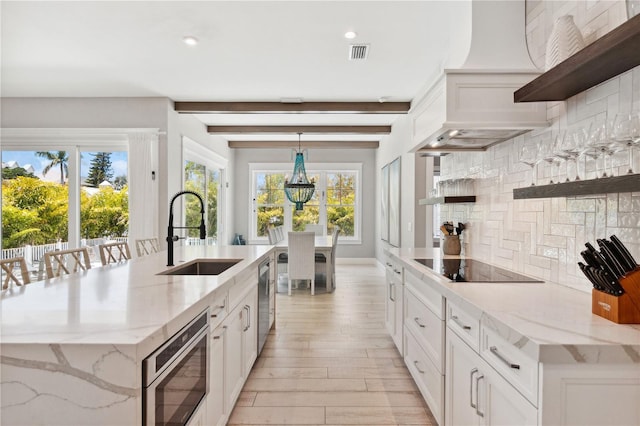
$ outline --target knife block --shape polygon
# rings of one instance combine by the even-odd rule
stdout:
[[[593,289],[592,294],[592,313],[619,324],[640,324],[640,266],[619,279],[619,282],[625,291],[624,294],[618,297]]]

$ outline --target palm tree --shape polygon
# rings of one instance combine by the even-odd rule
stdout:
[[[64,178],[67,177],[68,179],[68,163],[69,159],[67,151],[56,151],[52,152],[36,152],[36,155],[39,157],[45,158],[51,162],[42,170],[43,176],[47,174],[53,167],[60,166],[60,180],[61,184],[64,184]]]

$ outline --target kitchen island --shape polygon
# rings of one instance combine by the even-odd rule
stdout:
[[[273,254],[272,246],[192,246],[176,249],[175,258],[176,267],[197,259],[238,259],[238,263],[218,275],[158,275],[174,268],[167,267],[166,251],[160,253],[59,278],[51,279],[4,291],[0,306],[1,336],[0,345],[1,405],[0,424],[48,425],[61,424],[129,425],[142,423],[142,361],[157,348],[207,308],[218,303],[221,295],[257,278],[257,265]],[[230,311],[225,297],[224,310]]]
[[[403,355],[405,362],[439,424],[526,424],[537,425],[579,424],[640,425],[640,325],[619,325],[591,313],[591,294],[551,282],[455,282],[415,260],[431,258],[438,264],[442,259],[441,251],[429,249],[391,249],[385,252],[389,295],[387,303],[387,327]],[[461,257],[447,256],[449,265]]]

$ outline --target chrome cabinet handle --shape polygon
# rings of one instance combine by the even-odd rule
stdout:
[[[423,374],[426,372],[422,370],[421,370],[418,365],[418,361],[416,360],[415,359],[414,364],[419,373]]]
[[[420,318],[419,317],[415,317],[414,320],[417,323],[419,327],[424,328],[427,326],[425,325],[420,323],[419,320]]]
[[[479,382],[484,379],[484,374],[483,376],[482,374],[477,377],[475,381],[476,383],[476,414],[481,417],[484,417],[484,413],[479,409]]]
[[[459,325],[462,329],[467,330],[471,330],[471,326],[466,325],[459,320],[458,316],[452,315],[451,318],[455,323]]]
[[[392,264],[387,262],[386,264],[388,267],[392,267],[393,265]]]
[[[389,298],[390,300],[395,302],[395,284],[393,283],[389,283]]]
[[[396,274],[400,275],[401,273],[401,271],[399,271],[394,268],[395,269],[393,269]]]
[[[222,305],[216,306],[217,310],[215,314],[211,314],[211,318],[217,318],[220,313],[225,309],[226,305],[224,304]]]
[[[247,323],[246,327],[243,328],[244,333],[245,332],[250,328],[250,307],[249,305],[245,305],[242,310],[246,310],[247,314],[246,315],[247,319]]]
[[[497,347],[495,346],[491,346],[489,351],[493,354],[500,360],[510,368],[515,369],[520,369],[520,365],[512,363],[499,353]]]
[[[216,335],[213,336],[213,340],[217,340],[221,338],[224,333],[226,333],[227,326],[225,325],[226,326],[222,326],[223,331],[222,332],[221,334],[216,336]]]
[[[479,369],[475,368],[471,370],[470,375],[470,401],[470,406],[475,409],[476,409],[477,412],[477,406],[474,402],[473,395],[473,378],[476,373],[478,373],[478,370]]]

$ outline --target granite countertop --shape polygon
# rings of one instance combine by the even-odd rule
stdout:
[[[166,267],[167,255],[166,251],[135,259],[123,263],[94,268],[88,271],[48,280],[41,281],[3,291],[0,300],[1,345],[16,344],[88,344],[137,345],[139,354],[143,357],[205,309],[217,289],[226,288],[232,285],[237,274],[259,261],[273,250],[271,246],[191,246],[176,249],[174,258],[176,267],[190,260],[215,258],[226,259],[242,259],[239,263],[216,276],[156,275],[174,267]]]
[[[419,258],[441,258],[440,251],[431,249],[388,249],[387,253],[401,262],[418,277],[433,284],[446,298],[480,319],[482,325],[488,327],[538,361],[554,363],[637,363],[640,367],[640,325],[623,325],[612,322],[591,313],[591,294],[552,282],[536,283],[485,283],[453,282],[412,259]]]

